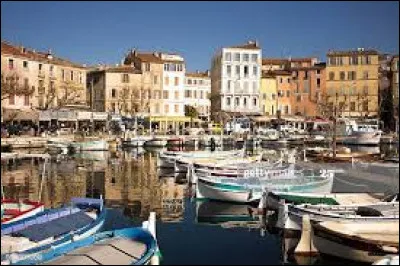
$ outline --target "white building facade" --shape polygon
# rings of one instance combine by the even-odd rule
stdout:
[[[211,80],[209,71],[203,72],[199,72],[192,73],[186,73],[185,86],[185,105],[187,105],[195,107],[198,113],[200,118],[206,121],[210,121],[211,103],[210,97],[211,93]]]
[[[184,116],[184,101],[185,79],[185,65],[183,57],[179,55],[161,53],[160,56],[163,62],[162,82],[163,86],[162,85],[163,96],[162,94],[163,102],[163,110],[160,110],[163,116],[173,116],[180,117]]]
[[[230,113],[239,113],[245,115],[258,114],[261,112],[260,105],[260,95],[262,56],[262,52],[257,43],[250,40],[247,44],[239,46],[224,48],[213,58],[211,79],[212,77],[212,111],[217,112],[222,111]]]

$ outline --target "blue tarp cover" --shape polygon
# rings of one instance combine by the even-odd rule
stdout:
[[[46,223],[33,225],[27,228],[11,234],[12,236],[25,237],[34,242],[39,242],[50,237],[56,237],[79,229],[91,223],[93,219],[81,211],[81,212],[76,213],[63,217],[50,221]]]

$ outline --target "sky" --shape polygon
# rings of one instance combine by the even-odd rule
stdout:
[[[87,65],[120,63],[124,55],[129,49],[136,48],[142,51],[162,51],[179,53],[184,56],[188,71],[210,69],[212,57],[220,48],[244,43],[250,40],[257,40],[262,48],[263,57],[304,57],[315,56],[324,61],[328,49],[354,49],[360,47],[377,49],[382,52],[398,54],[399,40],[399,2],[261,2],[213,2],[209,1],[197,2],[120,2],[116,1],[104,2],[56,2],[13,2],[1,1],[1,39],[14,44],[45,51],[51,49],[57,56]]]

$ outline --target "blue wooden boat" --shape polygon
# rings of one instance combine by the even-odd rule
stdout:
[[[1,232],[1,264],[7,264],[17,262],[23,258],[27,258],[34,256],[50,248],[54,248],[76,241],[83,239],[96,233],[101,229],[104,223],[106,215],[106,210],[103,206],[103,199],[79,198],[72,198],[70,206],[48,210],[36,215],[10,224],[2,225]]]
[[[20,261],[14,265],[33,265],[37,264],[54,265],[143,265],[148,264],[151,258],[155,255],[157,248],[156,240],[148,230],[139,227],[137,228],[129,228],[118,230],[103,232],[94,235],[79,241],[73,242],[66,245],[60,246],[54,249],[47,250],[32,258]]]

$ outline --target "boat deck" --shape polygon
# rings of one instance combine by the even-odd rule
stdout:
[[[12,236],[20,237],[24,237],[34,242],[39,242],[51,237],[59,236],[72,231],[76,230],[85,226],[89,224],[93,221],[93,218],[89,216],[84,212],[79,212],[67,216],[58,218],[54,220],[41,224],[37,224],[30,226],[25,229],[12,233]]]
[[[132,264],[140,259],[147,250],[146,244],[128,239],[122,238],[114,238],[99,242],[89,247],[84,247],[66,254],[59,258],[49,261],[43,265],[127,265]]]
[[[333,198],[341,205],[365,204],[369,204],[381,202],[382,198],[383,198],[383,194],[356,193],[336,193],[338,194],[333,194]]]

